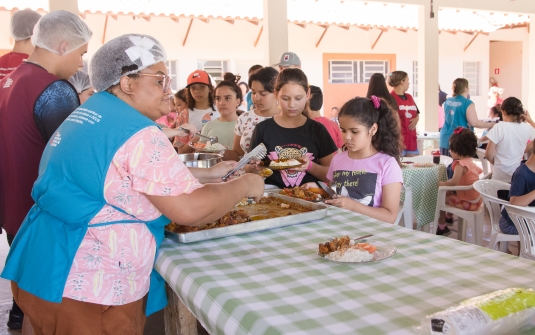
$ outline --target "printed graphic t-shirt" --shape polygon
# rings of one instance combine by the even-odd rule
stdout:
[[[247,154],[251,149],[250,145],[253,132],[257,124],[272,117],[265,117],[257,115],[254,111],[247,111],[242,114],[238,119],[235,126],[234,130],[234,134],[241,137],[240,142],[240,146],[242,150]]]
[[[21,65],[23,61],[29,57],[29,55],[22,53],[10,52],[0,57],[0,80],[1,80],[14,70],[20,65]]]
[[[286,128],[279,126],[273,118],[258,123],[251,138],[251,149],[261,143],[266,146],[268,153],[267,157],[270,161],[282,158],[299,158],[306,154],[310,160],[318,164],[320,159],[336,152],[337,148],[325,127],[321,124],[311,119],[307,119],[304,125],[296,128]],[[266,179],[266,183],[275,185],[280,188],[297,186],[309,182],[316,182],[317,178],[306,172],[298,172],[292,169],[288,170],[274,171],[273,175]]]
[[[211,108],[203,110],[195,108],[193,110],[185,109],[179,114],[179,118],[178,122],[179,126],[186,123],[193,125],[197,130],[197,131],[201,131],[204,125],[209,122],[220,117],[220,113],[216,110],[215,111]]]
[[[372,156],[364,159],[353,159],[348,156],[348,152],[346,151],[334,156],[326,176],[336,188],[338,194],[348,197],[365,205],[372,207],[380,207],[382,204],[382,186],[398,182],[403,183],[402,170],[394,158],[386,154],[379,152]]]

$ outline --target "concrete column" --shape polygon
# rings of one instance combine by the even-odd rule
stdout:
[[[430,18],[430,2],[419,6],[418,43],[418,107],[420,111],[420,119],[418,125],[418,130],[434,131],[438,131],[438,78],[439,56],[439,45],[438,40],[439,36],[438,23],[438,6],[433,6],[434,18]]]
[[[290,51],[288,48],[288,30],[287,7],[287,0],[264,0],[263,23],[262,21],[263,27],[265,55],[265,59],[266,65],[270,65],[278,63],[280,56],[285,52]]]
[[[64,10],[69,11],[77,15],[79,14],[78,4],[78,0],[49,0],[49,5],[50,11],[59,10]]]
[[[531,117],[535,117],[535,53],[535,16],[530,14],[530,20],[528,42],[528,54],[527,69],[523,69],[527,72],[528,81],[527,94],[524,98],[524,108],[529,109]]]

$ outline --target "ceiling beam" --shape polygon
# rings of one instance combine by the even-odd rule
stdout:
[[[258,25],[259,23],[259,21],[257,20],[246,20],[246,21],[255,25]]]
[[[465,52],[470,46],[477,37],[479,34],[480,33],[476,33],[466,46],[465,45],[464,52]]]
[[[319,25],[324,28],[324,30],[319,39],[317,43],[316,42],[316,47],[317,49],[327,31],[329,27],[328,25]]]
[[[179,22],[179,17],[170,17],[170,19],[177,23]]]
[[[187,29],[186,34],[183,41],[182,45],[185,46],[187,39],[188,38],[191,27],[192,26],[193,18],[191,18]]]
[[[230,24],[234,24],[234,21],[236,20],[232,19],[225,19],[223,20]]]
[[[386,31],[382,29],[381,30],[374,43],[372,44],[371,49],[373,50],[376,45],[384,32]]]
[[[205,18],[198,18],[199,20],[205,23],[209,23],[209,19]]]
[[[293,23],[296,25],[302,28],[306,28],[306,23]]]
[[[106,30],[107,32],[108,19],[109,15],[106,15],[105,18],[103,33],[102,38],[102,44],[106,43],[105,42]]]
[[[254,47],[256,47],[259,41],[263,31],[263,26],[261,26],[261,28],[257,37],[254,43]]]

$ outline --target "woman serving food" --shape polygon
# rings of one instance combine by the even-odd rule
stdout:
[[[166,298],[162,278],[153,269],[156,253],[163,238],[164,228],[171,220],[183,225],[201,225],[221,217],[243,198],[250,196],[259,199],[264,188],[261,176],[248,174],[227,183],[202,185],[201,181],[216,182],[237,164],[230,162],[221,163],[210,169],[187,169],[179,159],[171,144],[153,121],[169,113],[170,86],[171,80],[167,73],[165,52],[161,44],[151,36],[132,34],[118,37],[106,43],[93,56],[90,66],[91,81],[97,93],[72,113],[58,129],[43,153],[38,178],[32,191],[34,203],[12,245],[2,277],[11,280],[14,298],[29,318],[37,334],[59,333],[64,334],[142,334],[146,316],[166,306]]]

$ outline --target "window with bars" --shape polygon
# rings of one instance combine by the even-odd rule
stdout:
[[[329,62],[329,83],[334,84],[368,83],[371,76],[375,73],[381,73],[385,75],[389,72],[389,61],[383,60],[333,60]]]
[[[172,78],[171,88],[174,92],[178,91],[179,87],[178,84],[178,73],[177,60],[169,60],[165,62],[168,71],[168,75]]]
[[[217,84],[223,80],[224,73],[228,72],[228,61],[220,60],[199,60],[198,63],[198,68],[203,70],[207,72],[215,83]]]
[[[469,84],[469,90],[470,88],[469,94],[472,96],[481,96],[480,71],[480,62],[463,62],[463,77],[468,80]]]
[[[418,61],[413,61],[413,76],[412,83],[413,93],[413,97],[418,97]]]

